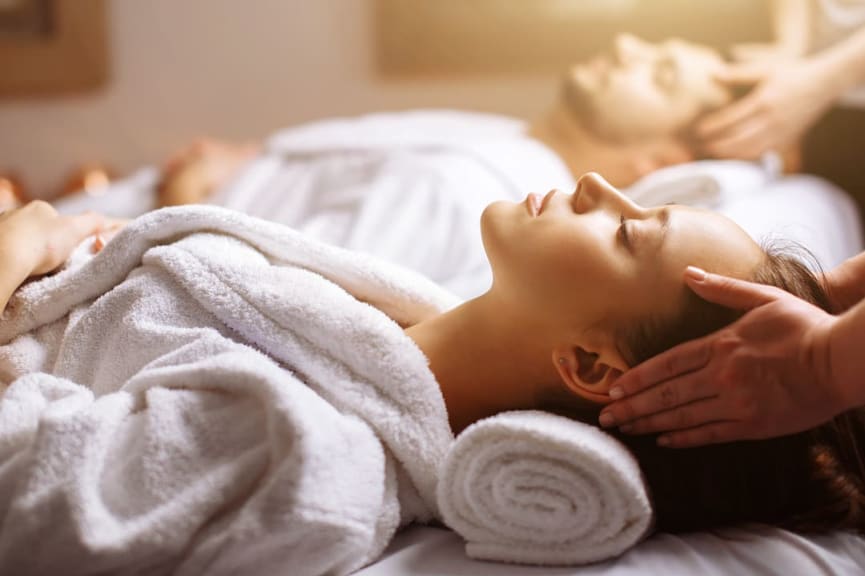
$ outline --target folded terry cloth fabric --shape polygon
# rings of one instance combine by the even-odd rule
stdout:
[[[758,194],[779,179],[779,174],[763,165],[752,162],[732,160],[702,160],[670,166],[655,171],[645,176],[623,191],[636,202],[645,206],[652,206],[673,203],[710,209],[720,208],[740,198]]]
[[[618,556],[633,546],[648,534],[654,517],[637,462],[622,444],[598,428],[563,417],[536,411],[520,411],[499,414],[471,425],[460,435],[446,457],[437,492],[438,505],[446,524],[466,538],[466,554],[475,559],[546,565],[586,564]]]
[[[152,212],[131,223],[97,255],[82,265],[25,285],[11,300],[0,325],[0,574],[31,575],[56,574],[294,575],[347,574],[376,559],[400,525],[436,517],[435,489],[439,468],[452,441],[443,398],[425,357],[399,326],[458,303],[454,297],[421,277],[379,261],[316,242],[288,228],[223,209],[190,207]]]

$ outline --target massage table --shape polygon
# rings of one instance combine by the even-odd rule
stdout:
[[[461,537],[442,526],[412,526],[399,533],[379,560],[357,573],[364,576],[431,575],[453,576],[559,575],[626,576],[652,574],[670,576],[740,574],[768,575],[865,574],[865,540],[852,534],[798,535],[787,531],[761,526],[747,526],[683,535],[655,534],[617,559],[580,567],[535,567],[474,561],[467,557]],[[644,204],[675,202],[707,207],[722,212],[736,221],[758,241],[777,239],[792,240],[808,247],[813,256],[810,265],[827,270],[863,249],[862,232],[854,203],[839,190],[823,180],[807,176],[781,176],[762,166],[737,162],[699,162],[661,170],[625,191]],[[129,217],[152,207],[152,194],[159,172],[150,167],[117,184],[99,200],[80,195],[64,199],[57,205],[62,213],[109,206],[109,213]],[[451,283],[464,298],[483,291],[489,278],[469,271],[464,281]],[[255,165],[244,174],[247,181],[255,175]],[[379,201],[376,210],[387,211],[388,203]],[[556,186],[569,184],[557,176]],[[379,216],[388,220],[396,215],[384,213]],[[519,194],[538,190],[517,190]]]

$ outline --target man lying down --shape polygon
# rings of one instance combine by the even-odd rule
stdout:
[[[209,141],[193,145],[167,162],[158,189],[158,206],[208,202],[286,224],[322,240],[351,249],[368,252],[416,270],[463,297],[475,297],[487,289],[491,280],[476,223],[485,206],[497,200],[521,201],[526,191],[544,191],[556,186],[571,191],[576,178],[588,171],[598,171],[616,186],[630,186],[655,169],[697,158],[700,152],[688,132],[694,120],[729,101],[732,94],[712,77],[724,62],[713,49],[675,39],[653,45],[626,34],[617,38],[610,52],[573,66],[562,78],[559,93],[552,106],[532,122],[485,114],[450,111],[414,111],[322,121],[277,132],[262,148]],[[132,185],[128,195],[120,184],[95,204],[97,211],[129,196],[134,206],[153,196],[153,191]],[[423,238],[412,236],[418,228],[428,232]],[[671,201],[668,188],[659,203]]]
[[[12,574],[347,574],[376,559],[400,526],[439,519],[434,495],[440,464],[455,435],[472,423],[506,410],[539,409],[580,415],[593,424],[616,375],[661,350],[729,323],[736,314],[697,299],[681,282],[686,265],[779,286],[817,305],[828,306],[820,281],[792,257],[765,252],[731,221],[714,213],[677,206],[646,208],[636,205],[594,173],[582,176],[574,193],[529,194],[523,202],[496,202],[483,211],[481,233],[494,280],[488,292],[462,303],[424,279],[387,263],[313,241],[290,229],[215,207],[180,207],[150,213],[132,222],[91,260],[24,286],[11,300],[0,327],[3,394],[0,398],[0,511],[0,572]],[[859,412],[844,414],[825,426],[785,438],[678,451],[658,449],[651,440],[622,437],[639,461],[653,499],[658,531],[695,530],[742,522],[762,522],[800,530],[864,529],[861,459],[862,421]]]

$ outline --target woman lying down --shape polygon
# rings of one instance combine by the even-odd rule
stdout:
[[[0,401],[0,574],[159,573],[344,574],[376,559],[400,525],[437,519],[436,474],[454,435],[478,420],[507,410],[538,409],[576,414],[593,423],[614,378],[630,366],[680,342],[729,324],[735,313],[701,301],[685,289],[681,276],[687,265],[779,286],[818,305],[828,305],[819,280],[794,259],[766,253],[732,222],[717,214],[676,206],[646,209],[632,203],[595,174],[582,177],[574,194],[529,195],[523,203],[495,202],[484,211],[480,226],[495,281],[487,294],[461,304],[421,277],[373,259],[308,240],[289,229],[215,207],[186,207],[152,212],[130,223],[92,259],[25,285],[11,299],[0,327],[0,363],[4,388]],[[802,530],[865,529],[863,477],[856,465],[864,429],[859,414],[849,413],[818,429],[785,438],[687,450],[657,449],[652,439],[622,438],[638,459],[652,495],[658,531],[686,531],[742,522],[761,522]]]

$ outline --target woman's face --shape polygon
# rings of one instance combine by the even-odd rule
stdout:
[[[675,39],[653,45],[629,34],[616,37],[612,51],[575,66],[568,73],[565,79],[564,92],[566,103],[600,136],[614,140],[625,141],[649,137],[670,136],[693,122],[702,111],[719,107],[730,99],[729,93],[714,80],[713,75],[722,65],[722,60],[716,52],[709,48]]]
[[[684,293],[683,272],[688,264],[735,277],[747,277],[762,258],[763,251],[742,229],[725,217],[708,211],[675,205],[647,208],[635,204],[595,173],[581,176],[575,194],[553,191],[543,196],[530,194],[523,203],[497,202],[487,207],[482,217],[482,235],[494,276],[493,290],[506,298],[509,306],[517,306],[529,316],[551,327],[558,324],[574,332],[597,331],[611,335],[618,329],[641,319],[675,314],[681,305]]]

